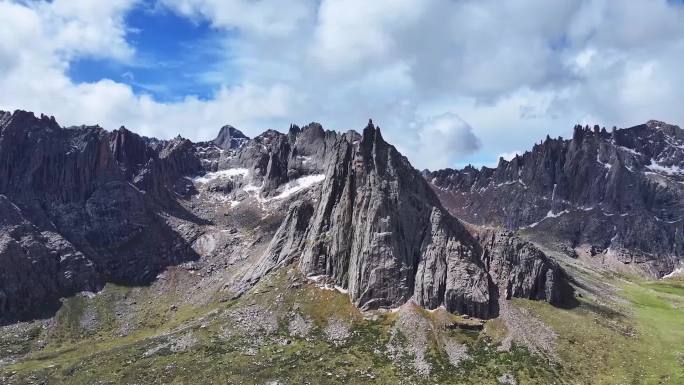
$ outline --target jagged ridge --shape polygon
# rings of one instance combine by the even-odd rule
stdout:
[[[510,229],[524,228],[553,236],[567,244],[568,249],[587,244],[595,255],[608,253],[624,263],[638,264],[657,277],[671,272],[681,262],[684,249],[684,130],[655,120],[645,124],[625,129],[614,129],[610,132],[597,126],[593,128],[576,126],[571,140],[547,138],[528,152],[509,161],[501,160],[496,168],[466,168],[462,170],[445,169],[425,174],[446,206],[454,215],[476,224],[500,225]]]

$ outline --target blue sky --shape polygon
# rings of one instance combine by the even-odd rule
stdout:
[[[568,136],[574,123],[625,127],[656,118],[681,125],[684,114],[679,102],[684,96],[684,8],[681,1],[661,0],[501,0],[269,0],[72,0],[34,1],[0,0],[0,109],[26,109],[55,116],[63,125],[99,124],[110,130],[123,125],[144,135],[170,138],[180,134],[196,141],[211,138],[223,124],[232,124],[254,137],[267,128],[286,130],[290,123],[305,124],[315,120],[334,130],[360,129],[370,117],[382,127],[384,135],[419,168],[461,167],[465,164],[490,165],[529,148],[546,136]]]
[[[125,22],[128,28],[127,39],[136,52],[136,58],[130,62],[122,62],[108,58],[80,58],[70,63],[68,75],[74,82],[95,82],[105,78],[130,85],[136,92],[152,94],[158,101],[176,101],[188,95],[196,95],[203,99],[208,99],[216,91],[217,83],[204,80],[202,75],[211,71],[217,62],[222,60],[225,53],[221,51],[221,41],[217,39],[217,33],[206,20],[192,20],[165,9],[155,9],[150,1],[132,8],[125,18]],[[239,71],[235,68],[235,73],[222,79],[227,84],[239,81]]]

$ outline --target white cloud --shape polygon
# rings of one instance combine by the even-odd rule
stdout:
[[[273,0],[265,1],[243,0],[160,0],[159,4],[175,10],[181,14],[189,17],[206,19],[211,21],[212,25],[218,28],[238,29],[243,32],[275,38],[281,35],[288,35],[298,28],[297,25],[312,17],[315,13],[316,0]]]
[[[504,153],[499,154],[498,157],[503,159],[509,161],[518,156],[522,154],[522,152],[517,150],[515,151]]]
[[[409,0],[379,0],[370,2],[362,0],[323,0],[320,5],[313,40],[310,44],[310,53],[316,61],[329,70],[338,71],[350,70],[378,61],[386,63],[401,50],[403,43],[402,35],[416,25],[421,20],[432,1],[428,0],[420,2]]]
[[[29,109],[55,114],[63,123],[100,123],[111,129],[122,123],[145,134],[172,137],[178,132],[193,139],[208,139],[221,124],[231,123],[253,134],[267,128],[285,128],[289,122],[302,123],[315,120],[332,129],[360,128],[370,116],[383,127],[383,134],[409,156],[414,166],[435,168],[465,161],[488,163],[497,160],[499,154],[526,149],[546,136],[569,135],[574,122],[624,126],[654,118],[684,124],[684,112],[676,102],[684,97],[684,22],[684,6],[665,0],[635,0],[627,2],[604,0],[521,0],[499,1],[401,0],[397,1],[323,0],[267,1],[237,0],[159,0],[157,5],[190,18],[207,20],[223,38],[226,57],[203,77],[219,90],[207,101],[190,96],[175,103],[162,103],[146,95],[136,94],[126,85],[110,81],[74,84],[65,74],[71,60],[85,55],[127,61],[135,57],[135,49],[127,41],[126,12],[137,3],[133,0],[67,1],[20,3],[0,0],[0,90],[0,107]],[[234,78],[236,70],[242,75],[236,87]]]
[[[471,127],[457,115],[453,113],[446,113],[414,124],[416,135],[416,143],[409,144],[406,150],[410,158],[420,162],[415,166],[434,170],[446,167],[453,167],[456,161],[477,151],[481,145],[479,139],[474,135]]]
[[[100,1],[78,0],[55,0],[50,3],[40,1],[33,4],[36,13],[41,19],[43,31],[56,51],[70,56],[87,55],[98,57],[110,57],[123,60],[131,58],[134,51],[126,41],[126,27],[124,23],[124,14],[139,1],[137,0],[114,0]]]

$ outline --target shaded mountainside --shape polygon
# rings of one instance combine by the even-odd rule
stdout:
[[[369,123],[359,138],[356,134],[338,135],[332,140],[324,168],[326,176],[320,197],[314,202],[294,202],[252,279],[275,267],[298,257],[301,270],[310,275],[323,275],[329,277],[331,283],[349,291],[352,301],[362,308],[397,307],[413,297],[421,306],[432,309],[443,305],[450,311],[486,318],[496,316],[500,286],[507,297],[514,296],[543,299],[560,304],[563,298],[562,275],[558,266],[533,247],[511,254],[486,242],[483,246],[467,231],[459,221],[447,213],[422,177],[396,149],[384,141],[378,128]],[[521,269],[520,274],[509,273],[512,264]],[[533,261],[534,267],[521,262],[517,257]],[[508,273],[496,276],[493,271]]]
[[[199,272],[193,288],[200,296],[239,295],[274,268],[295,262],[306,275],[321,275],[348,293],[355,304],[361,308],[396,307],[412,299],[428,309],[444,306],[450,311],[486,318],[498,315],[498,298],[525,297],[561,304],[571,297],[562,269],[533,246],[505,232],[481,236],[468,230],[445,210],[428,184],[398,151],[383,140],[379,130],[370,123],[361,134],[325,131],[315,122],[303,128],[292,126],[286,135],[270,130],[251,140],[231,126],[225,126],[214,141],[194,143],[180,137],[168,141],[142,137],[123,128],[110,133],[97,126],[61,128],[53,118],[20,111],[0,114],[0,313],[5,322],[39,315],[59,305],[59,298],[81,291],[97,291],[107,282],[135,285],[152,283],[168,266],[190,263]]]
[[[426,177],[446,208],[454,215],[476,225],[491,225],[523,230],[535,236],[560,241],[572,256],[587,251],[591,257],[615,260],[624,265],[635,265],[652,276],[660,277],[674,271],[682,262],[684,251],[684,129],[656,121],[650,121],[645,124],[625,129],[613,129],[611,133],[597,126],[593,128],[576,126],[571,140],[548,138],[529,151],[509,161],[501,159],[497,167],[476,169],[471,166],[461,170],[447,169],[425,173]]]
[[[148,283],[165,266],[198,257],[185,241],[166,223],[160,214],[165,210],[181,216],[193,216],[178,207],[171,187],[179,175],[199,171],[199,161],[183,153],[190,143],[182,140],[161,142],[140,137],[124,129],[108,132],[98,127],[61,128],[52,117],[37,118],[31,113],[18,111],[13,114],[4,113],[0,119],[0,209],[3,213],[2,244],[0,251],[0,292],[3,316],[20,316],[41,310],[41,306],[56,307],[58,298],[83,290],[99,290],[107,281],[134,284]]]

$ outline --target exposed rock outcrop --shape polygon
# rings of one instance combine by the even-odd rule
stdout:
[[[325,275],[337,286],[347,289],[354,303],[363,309],[396,307],[413,298],[421,305],[431,309],[443,305],[450,311],[488,318],[496,315],[499,290],[490,272],[495,274],[496,281],[504,282],[511,295],[554,301],[562,294],[556,292],[555,280],[560,280],[557,265],[551,262],[539,251],[526,243],[524,252],[511,252],[493,243],[483,248],[461,223],[446,211],[423,178],[395,148],[384,141],[378,129],[370,122],[361,135],[336,135],[326,148],[325,179],[312,214],[310,208],[297,203],[293,205],[260,263],[258,271],[267,271],[277,265],[297,259],[300,269],[308,275]],[[528,265],[516,267],[518,261],[524,261]]]
[[[250,139],[239,130],[232,126],[226,125],[221,128],[217,137],[213,140],[213,144],[224,150],[231,149],[236,149],[240,147]]]
[[[500,295],[507,299],[514,297],[545,301],[558,306],[571,304],[573,299],[572,294],[563,270],[559,268],[557,263],[548,257],[533,244],[518,237],[513,232],[486,229],[477,231],[476,236],[483,250],[482,259],[493,280],[499,288]]]
[[[0,262],[0,315],[12,314],[19,317],[36,313],[48,312],[56,307],[58,298],[84,290],[97,291],[100,287],[100,279],[93,262],[82,253],[76,250],[71,243],[53,231],[41,231],[30,223],[23,215],[22,210],[3,195],[0,196]]]
[[[3,212],[18,210],[20,220],[3,224],[0,232],[6,240],[1,264],[10,278],[0,280],[0,288],[7,296],[1,318],[12,317],[40,310],[39,304],[53,304],[59,297],[100,287],[107,281],[141,283],[153,279],[162,267],[197,257],[188,245],[165,221],[161,211],[180,211],[174,200],[176,182],[199,168],[199,162],[193,154],[190,143],[184,139],[164,142],[143,138],[125,129],[108,132],[97,126],[62,128],[50,117],[36,118],[31,112],[18,111],[10,115],[3,114],[0,130],[0,194],[4,195]],[[42,290],[29,288],[36,282],[46,287]]]
[[[593,128],[576,126],[571,140],[549,138],[529,151],[508,161],[501,159],[497,167],[476,169],[470,166],[462,170],[447,169],[426,173],[426,177],[451,213],[473,224],[502,226],[509,229],[520,229],[565,243],[569,250],[583,244],[595,251],[591,254],[609,255],[625,264],[635,264],[656,277],[669,273],[681,263],[684,256],[684,131],[678,127],[651,120],[646,124],[610,132],[597,126]]]

